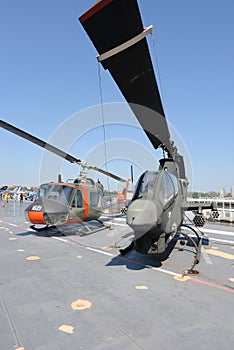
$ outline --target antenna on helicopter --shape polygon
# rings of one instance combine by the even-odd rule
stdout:
[[[134,180],[133,169],[133,165],[132,164],[130,170],[131,168],[131,181],[133,184]]]

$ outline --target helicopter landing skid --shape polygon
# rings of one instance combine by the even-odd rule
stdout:
[[[134,242],[133,240],[130,244],[130,245],[123,249],[120,249],[119,252],[123,255],[124,255],[130,251],[134,248]]]
[[[42,227],[37,227],[34,225],[30,225],[30,228],[36,231],[36,232],[40,232],[45,230],[49,228],[49,227],[50,226],[46,225]],[[52,227],[51,225],[50,227]]]
[[[201,252],[202,244],[202,238],[197,232],[195,229],[185,224],[181,225],[181,226],[191,230],[194,233],[196,237],[195,239],[191,237],[188,233],[185,233],[180,231],[179,233],[185,237],[192,245],[195,249],[194,261],[193,262],[191,268],[188,269],[183,271],[182,277],[189,275],[192,275],[199,274],[199,271],[194,269],[195,265],[197,265],[200,261]],[[135,241],[132,241],[126,248],[122,249],[119,250],[120,254],[125,255],[135,247]],[[184,245],[185,243],[184,241],[180,243]]]
[[[81,225],[77,231],[76,234],[80,236],[86,236],[92,234],[101,230],[106,229],[106,227],[103,223],[102,221],[98,220],[90,220],[92,221],[83,222],[79,225]]]
[[[202,244],[202,237],[200,236],[199,235],[195,229],[188,225],[184,224],[180,226],[182,227],[186,227],[186,228],[191,230],[196,236],[196,240],[195,240],[187,233],[186,233],[180,231],[179,233],[184,236],[187,240],[191,242],[195,249],[194,261],[190,269],[184,270],[182,277],[189,275],[192,275],[199,274],[199,271],[194,269],[195,265],[197,265],[200,261],[201,252]]]
[[[39,233],[46,236],[61,235],[67,236],[68,235],[75,235],[84,236],[92,234],[101,230],[106,229],[106,226],[99,220],[89,220],[91,221],[83,222],[79,222],[70,224],[62,225],[46,225],[42,227],[38,227],[34,225],[31,225],[30,228]]]

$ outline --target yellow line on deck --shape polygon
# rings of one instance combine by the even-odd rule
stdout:
[[[210,249],[205,249],[205,252],[209,254],[213,255],[227,259],[234,260],[234,256],[233,254],[229,254],[218,250]]]

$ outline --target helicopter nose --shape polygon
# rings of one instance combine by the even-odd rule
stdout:
[[[26,219],[28,219],[31,223],[35,224],[58,225],[66,222],[68,218],[68,207],[63,204],[56,201],[41,197],[25,209],[25,213]]]
[[[129,204],[127,211],[126,217],[126,221],[129,226],[133,229],[137,240],[138,237],[139,238],[147,232],[156,226],[159,215],[158,214],[158,209],[156,203],[150,200],[144,199],[136,199],[136,200]]]

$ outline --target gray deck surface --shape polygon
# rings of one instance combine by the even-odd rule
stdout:
[[[132,239],[132,230],[125,224],[124,217],[118,217],[112,220],[111,229],[106,229],[86,236],[57,234],[50,236],[38,235],[29,229],[29,223],[25,222],[24,209],[28,204],[10,201],[6,207],[0,206],[0,350],[20,349],[31,350],[124,349],[129,350],[144,349],[187,349],[217,349],[232,350],[234,346],[234,227],[209,224],[205,225],[206,234],[210,237],[204,240],[203,252],[200,264],[196,268],[201,272],[185,280],[175,277],[191,266],[193,254],[187,245],[182,251],[178,242],[167,259],[161,263],[149,256],[144,256],[132,251],[124,256],[119,255],[117,246],[126,247]]]

